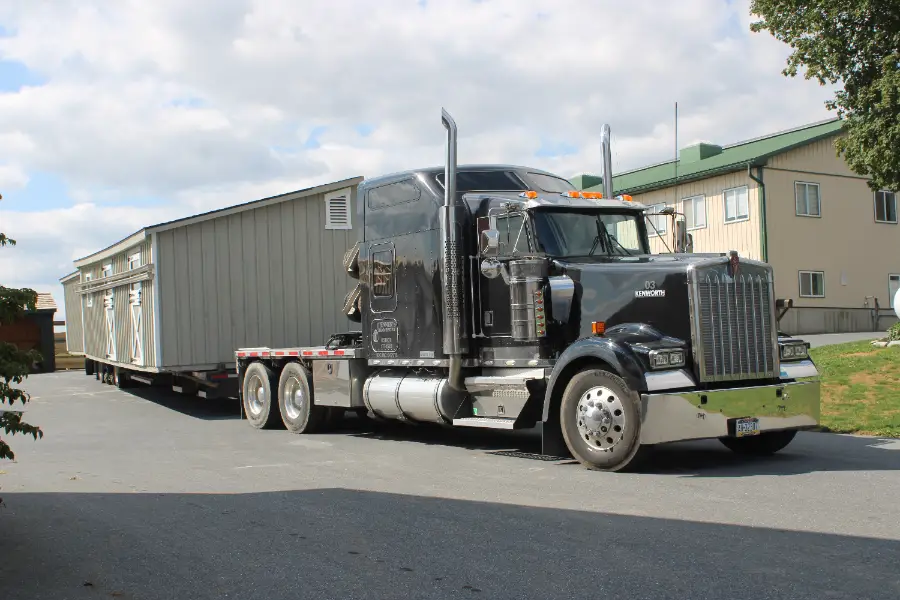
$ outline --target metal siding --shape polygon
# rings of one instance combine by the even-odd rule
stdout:
[[[67,350],[70,352],[83,352],[83,335],[81,295],[75,292],[75,286],[80,283],[79,277],[69,282],[63,284],[64,292],[64,303],[66,319],[66,338]]]
[[[282,277],[284,288],[281,305],[283,320],[282,330],[286,340],[298,339],[299,331],[299,319],[293,318],[292,307],[297,306],[298,288],[297,266],[302,262],[298,257],[296,250],[297,233],[294,220],[295,212],[294,207],[296,203],[286,203],[281,205],[281,213],[280,217],[281,229],[282,250],[284,257],[282,263]]]
[[[178,229],[157,233],[159,255],[156,259],[159,276],[158,283],[159,287],[158,294],[160,305],[159,309],[160,317],[160,333],[158,341],[161,345],[161,361],[164,366],[168,361],[168,357],[177,357],[179,352],[179,318],[178,311],[179,299],[177,294],[178,288],[176,284],[176,266],[178,262],[178,255],[175,249],[175,240]]]
[[[229,272],[231,244],[229,244],[228,225],[231,218],[213,220],[214,250],[216,256],[214,280],[209,289],[219,290],[215,297],[216,310],[216,320],[218,337],[217,343],[224,347],[234,347],[233,340],[233,322],[234,318],[232,314],[231,301],[232,289],[236,282],[230,279]]]
[[[306,222],[307,207],[308,203],[293,203],[292,225],[297,234],[294,259],[296,266],[297,281],[296,286],[297,303],[306,302],[308,311],[309,295],[308,287],[309,283],[310,265],[309,261],[302,258],[308,256],[309,248],[309,236],[304,226]],[[296,319],[297,327],[297,339],[301,340],[312,339],[313,324],[308,317]]]
[[[289,338],[285,330],[285,284],[283,274],[284,253],[281,224],[283,204],[279,205],[273,205],[266,209],[268,254],[267,259],[266,271],[269,277],[268,293],[270,317],[269,322],[270,337],[273,345],[286,346]]]

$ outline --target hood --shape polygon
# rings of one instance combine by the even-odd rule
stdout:
[[[690,265],[722,256],[716,255],[649,255],[630,257],[592,257],[584,259],[553,261],[555,275],[568,275],[575,283],[575,291],[569,323],[570,333],[574,338],[591,335],[592,322],[604,321],[607,331],[617,325],[636,323],[649,325],[662,334],[688,342],[690,338],[690,323],[687,272]]]

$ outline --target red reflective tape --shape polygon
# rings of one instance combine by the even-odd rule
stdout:
[[[246,355],[246,353],[242,352],[238,352],[237,355],[239,357],[245,357]]]
[[[277,356],[285,356],[285,352],[281,351],[276,351],[275,354]]]
[[[299,356],[299,352],[297,351],[289,351],[288,354],[290,356]]]
[[[342,356],[344,355],[344,350],[335,350],[333,355]]]
[[[302,355],[303,354],[305,356],[312,356],[313,354],[313,352],[311,351],[303,351]]]
[[[322,350],[324,351],[320,351],[317,353],[321,356],[326,356],[329,354],[327,350]]]
[[[259,353],[255,352],[251,352],[247,354],[251,357],[259,357],[260,355]]]

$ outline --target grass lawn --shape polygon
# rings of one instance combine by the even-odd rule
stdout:
[[[865,341],[812,348],[810,353],[822,376],[822,393],[821,426],[830,431],[844,433],[856,433],[890,437],[900,437],[900,347],[883,348],[873,347],[870,342]]]

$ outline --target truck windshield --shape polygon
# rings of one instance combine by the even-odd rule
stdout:
[[[618,256],[644,254],[648,253],[645,240],[645,232],[639,219],[640,215],[633,212],[598,212],[594,210],[581,211],[575,210],[538,210],[533,213],[533,219],[537,240],[544,252],[551,256],[562,257],[573,257],[597,255]]]

